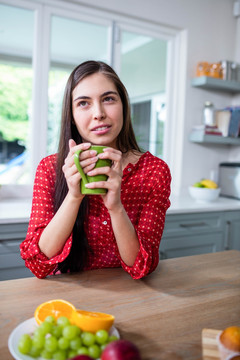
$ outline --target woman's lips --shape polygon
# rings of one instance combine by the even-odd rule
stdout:
[[[93,132],[96,134],[104,134],[108,132],[110,128],[110,126],[105,125],[107,126],[103,126],[95,127],[96,128],[92,129],[92,133]]]

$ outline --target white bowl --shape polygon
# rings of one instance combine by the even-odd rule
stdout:
[[[209,202],[216,201],[220,194],[221,189],[219,188],[216,189],[202,188],[191,186],[189,186],[189,190],[190,196],[194,199],[199,202]]]

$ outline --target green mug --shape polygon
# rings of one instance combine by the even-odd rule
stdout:
[[[81,193],[84,194],[92,194],[94,195],[103,194],[107,193],[107,189],[103,188],[98,188],[90,189],[85,187],[85,185],[92,182],[105,181],[107,180],[108,176],[104,174],[94,176],[90,176],[84,173],[79,161],[79,155],[82,151],[83,150],[79,150],[75,152],[74,157],[74,161],[77,168],[81,176]],[[108,166],[110,167],[112,163],[111,160],[107,159],[98,159],[96,163],[95,168],[103,167]],[[97,151],[97,154],[102,153],[103,153],[103,149],[107,147],[103,146],[97,146],[93,145],[88,149],[86,150],[93,150]]]

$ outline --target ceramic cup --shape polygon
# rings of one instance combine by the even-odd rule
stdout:
[[[80,185],[82,194],[94,194],[92,195],[105,194],[107,191],[107,189],[101,188],[90,189],[85,187],[85,185],[92,182],[105,181],[107,180],[108,176],[104,174],[94,176],[90,176],[84,173],[79,161],[79,155],[82,151],[83,150],[79,150],[75,152],[74,157],[74,161],[77,168],[81,176],[81,183]],[[98,159],[96,163],[95,168],[110,166],[111,166],[111,160],[107,159]],[[103,153],[103,149],[107,147],[103,146],[100,146],[94,145],[87,149],[88,150],[93,150],[97,151],[97,155],[101,153]]]

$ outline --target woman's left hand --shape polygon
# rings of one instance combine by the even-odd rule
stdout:
[[[109,147],[105,148],[103,153],[98,154],[99,159],[108,159],[112,160],[112,167],[106,167],[96,168],[88,172],[87,175],[93,176],[101,174],[104,174],[108,176],[107,181],[94,182],[87,184],[87,188],[105,188],[108,190],[106,194],[102,195],[103,200],[104,204],[109,211],[114,211],[122,207],[121,198],[121,187],[123,171],[122,170],[122,153],[118,150]]]

